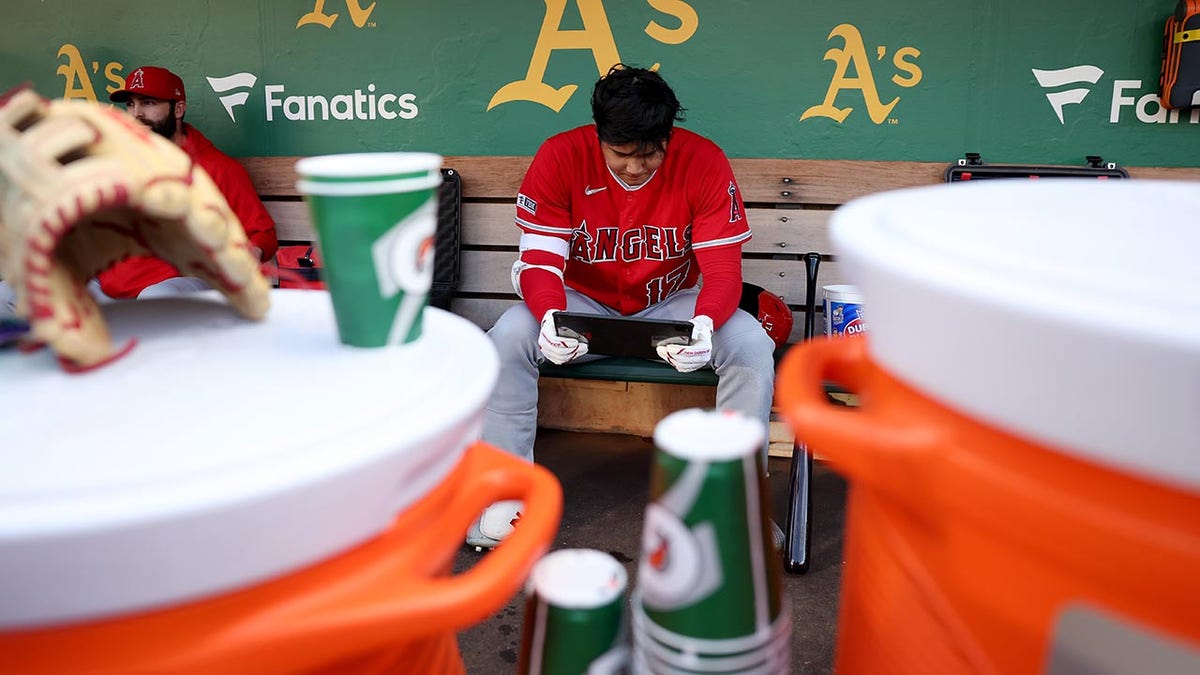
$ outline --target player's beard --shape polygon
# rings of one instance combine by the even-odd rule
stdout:
[[[172,140],[178,128],[178,119],[173,115],[167,115],[164,119],[156,121],[152,120],[145,120],[145,124],[150,127],[152,131],[169,140]]]

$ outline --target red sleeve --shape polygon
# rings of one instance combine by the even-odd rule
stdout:
[[[535,319],[540,320],[549,309],[566,309],[566,295],[562,278],[544,267],[556,269],[561,273],[566,268],[566,254],[573,231],[570,218],[570,198],[568,173],[572,168],[572,155],[569,143],[560,135],[543,142],[521,182],[516,205],[516,225],[523,233],[520,260],[524,264],[540,266],[527,268],[521,272],[518,282],[524,302]]]
[[[696,160],[690,167],[689,184],[695,209],[693,217],[693,239],[692,246],[703,281],[697,303],[696,314],[709,316],[713,321],[715,329],[721,327],[737,309],[742,289],[741,246],[752,236],[746,217],[744,204],[729,162],[720,148],[710,141],[696,137]]]
[[[552,309],[562,310],[566,308],[566,296],[563,282],[554,274],[544,269],[527,269],[522,274],[520,280],[522,296],[526,305],[536,320],[540,322],[546,312]]]
[[[239,162],[230,158],[226,162],[222,162],[220,172],[212,177],[233,211],[238,217],[251,244],[262,250],[262,260],[268,260],[274,256],[278,247],[278,243],[274,221],[259,198],[247,171]]]
[[[713,320],[714,328],[720,328],[729,318],[737,308],[740,300],[742,288],[741,249],[737,246],[723,246],[725,247],[703,249],[695,251],[697,262],[704,281],[696,303],[696,315],[707,315]]]

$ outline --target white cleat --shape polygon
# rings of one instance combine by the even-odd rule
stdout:
[[[466,535],[466,545],[474,547],[477,553],[486,550],[492,550],[510,535],[520,518],[524,503],[516,500],[507,500],[493,504],[483,511],[479,520],[472,524]]]

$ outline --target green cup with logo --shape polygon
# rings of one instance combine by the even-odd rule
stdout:
[[[636,592],[633,601],[633,650],[631,658],[635,666],[634,672],[676,675],[734,673],[741,675],[772,675],[789,672],[791,660],[790,647],[790,634],[793,628],[788,612],[784,611],[775,623],[772,635],[768,642],[744,651],[713,653],[704,652],[699,648],[709,642],[696,640],[691,647],[679,647],[657,641],[656,635],[665,631],[648,620]],[[679,644],[678,636],[671,634],[670,638],[674,644]]]
[[[655,427],[656,452],[651,478],[650,501],[646,508],[634,612],[635,643],[662,647],[656,656],[665,658],[680,653],[687,662],[735,658],[754,663],[778,648],[786,617],[782,608],[781,563],[772,545],[760,453],[766,430],[761,422],[736,412],[692,409],[669,414]]]
[[[622,565],[609,554],[590,549],[563,549],[546,554],[534,567],[528,583],[521,653],[517,672],[521,675],[614,675],[627,671],[629,649],[625,643],[624,596],[628,576]]]
[[[297,161],[296,170],[300,178],[296,185],[308,204],[323,259],[326,284],[330,291],[341,343],[358,347],[380,347],[410,343],[420,338],[424,310],[432,283],[434,248],[442,157],[434,153],[383,152],[314,156]]]

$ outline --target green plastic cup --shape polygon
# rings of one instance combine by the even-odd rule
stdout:
[[[688,640],[693,648],[682,647],[677,635],[665,631],[648,620],[636,592],[632,603],[633,653],[637,659],[649,665],[647,672],[660,673],[738,673],[742,675],[753,673],[787,673],[790,665],[790,635],[793,629],[789,614],[785,609],[775,621],[768,641],[741,651],[723,651],[710,653],[699,649],[712,646],[712,641]],[[745,647],[757,641],[744,639],[739,640]],[[726,648],[741,649],[727,641]],[[665,638],[668,642],[659,642],[659,637]]]
[[[528,585],[521,654],[517,672],[522,675],[613,675],[626,672],[629,648],[625,643],[624,600],[627,578],[626,570],[609,554],[590,549],[564,549],[547,554],[534,566]]]
[[[432,282],[437,214],[437,189],[441,182],[442,156],[430,153],[389,152],[330,155],[306,158],[297,162],[298,188],[307,201],[324,263],[325,281],[332,299],[340,341],[345,344],[360,347],[378,347],[411,343],[421,336],[423,315]]]
[[[645,611],[642,630],[653,631],[653,639],[676,650],[711,657],[756,651],[773,642],[782,612],[781,563],[772,545],[759,453],[766,431],[761,422],[735,412],[692,409],[669,414],[655,429],[656,453],[651,477],[650,500],[645,513],[635,612]]]

